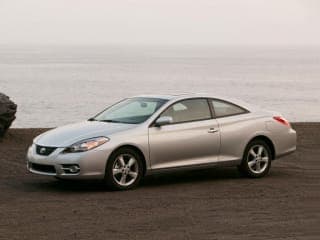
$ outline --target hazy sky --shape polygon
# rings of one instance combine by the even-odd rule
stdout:
[[[0,44],[195,44],[207,44],[211,45],[222,44],[240,45],[244,44],[265,45],[320,45],[320,0],[0,0]]]

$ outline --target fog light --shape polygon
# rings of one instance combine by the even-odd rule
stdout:
[[[75,165],[70,167],[70,172],[74,173],[79,172],[80,168],[77,166]]]
[[[80,172],[80,168],[79,165],[75,164],[64,164],[63,163],[62,168],[64,171],[64,172],[68,174],[69,173],[74,174]]]

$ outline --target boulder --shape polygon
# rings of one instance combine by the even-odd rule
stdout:
[[[9,97],[4,94],[0,93],[0,137],[3,136],[8,129],[11,125],[13,121],[14,121],[16,117],[15,116],[17,109],[17,105],[9,99]]]

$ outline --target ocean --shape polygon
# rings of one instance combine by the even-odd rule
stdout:
[[[7,94],[18,104],[18,112],[13,127],[22,128],[54,127],[87,119],[111,104],[123,98],[141,94],[192,93],[202,92],[222,96],[237,98],[262,107],[268,109],[280,112],[291,121],[320,121],[320,48],[302,47],[232,47],[222,46],[218,47],[202,46],[111,46],[0,46],[0,92]]]

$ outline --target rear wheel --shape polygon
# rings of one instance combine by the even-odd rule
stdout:
[[[271,165],[271,151],[269,146],[262,140],[255,140],[251,142],[250,142],[246,148],[244,154],[241,164],[238,168],[240,172],[247,176],[255,178],[263,177],[264,176],[269,172]]]
[[[108,187],[114,190],[127,190],[136,187],[139,183],[142,177],[143,171],[143,166],[141,156],[137,152],[130,148],[121,148],[112,154],[109,159],[107,164],[105,176],[105,180]]]

